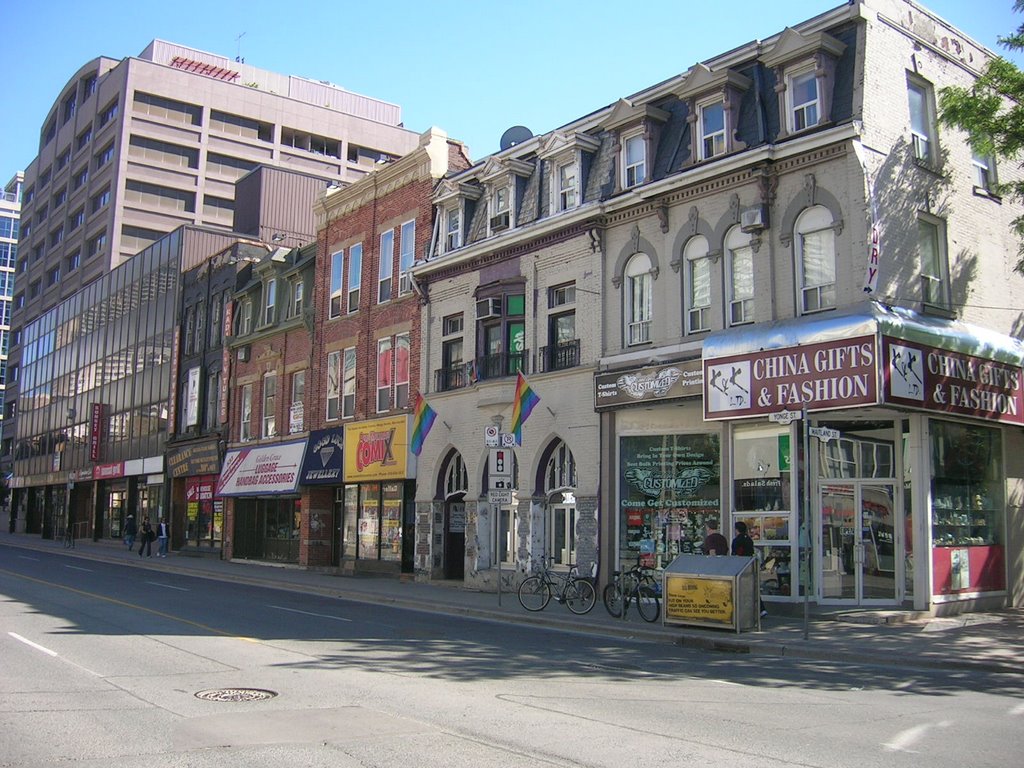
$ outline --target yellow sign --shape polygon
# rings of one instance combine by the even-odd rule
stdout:
[[[717,578],[667,575],[665,587],[665,618],[730,626],[734,625],[733,582],[732,578]]]
[[[410,416],[404,415],[347,425],[345,430],[344,465],[344,481],[349,482],[407,479],[409,447],[409,426]]]

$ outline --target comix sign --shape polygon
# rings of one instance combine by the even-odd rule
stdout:
[[[876,365],[876,341],[873,334],[849,339],[704,360],[705,419],[713,419],[763,415],[783,410],[798,410],[805,406],[810,411],[862,405],[876,404],[878,400]]]

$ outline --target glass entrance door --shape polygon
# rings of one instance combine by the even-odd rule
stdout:
[[[897,596],[896,564],[895,487],[893,483],[859,481],[861,482],[822,483],[819,492],[819,507],[821,514],[821,596],[823,601],[847,601],[855,604],[896,602]]]

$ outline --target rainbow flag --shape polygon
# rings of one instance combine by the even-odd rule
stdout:
[[[515,436],[517,446],[522,444],[522,428],[524,423],[529,417],[533,410],[541,400],[531,388],[520,370],[518,374],[513,406],[512,419],[512,430]]]
[[[419,456],[422,450],[423,444],[431,429],[437,416],[436,412],[427,403],[421,394],[417,393],[415,403],[412,435],[410,441],[410,450],[414,455]]]

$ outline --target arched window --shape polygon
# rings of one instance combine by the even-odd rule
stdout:
[[[750,235],[745,233],[738,227],[733,227],[728,233],[725,241],[728,308],[728,324],[732,326],[751,323],[754,319],[754,297],[753,252]]]
[[[814,206],[803,211],[797,219],[795,226],[795,238],[797,278],[799,293],[799,310],[802,315],[834,308],[836,304],[836,270],[834,221],[831,212],[823,206]]]
[[[683,251],[685,267],[687,326],[687,333],[710,331],[711,283],[711,266],[708,241],[704,236],[699,235],[688,239]]]
[[[626,342],[627,346],[645,343],[650,340],[650,328],[652,316],[652,267],[650,258],[645,253],[637,253],[630,258],[625,269],[625,293]]]
[[[560,440],[550,454],[544,477],[544,489],[548,502],[549,514],[546,534],[548,543],[548,555],[554,558],[555,563],[561,565],[575,564],[576,540],[576,522],[577,518],[575,493],[576,481],[576,466],[574,457],[568,446]]]
[[[453,496],[466,493],[468,489],[468,474],[463,461],[461,454],[457,453],[448,462],[447,470],[445,475],[444,492],[445,499],[449,499]]]

